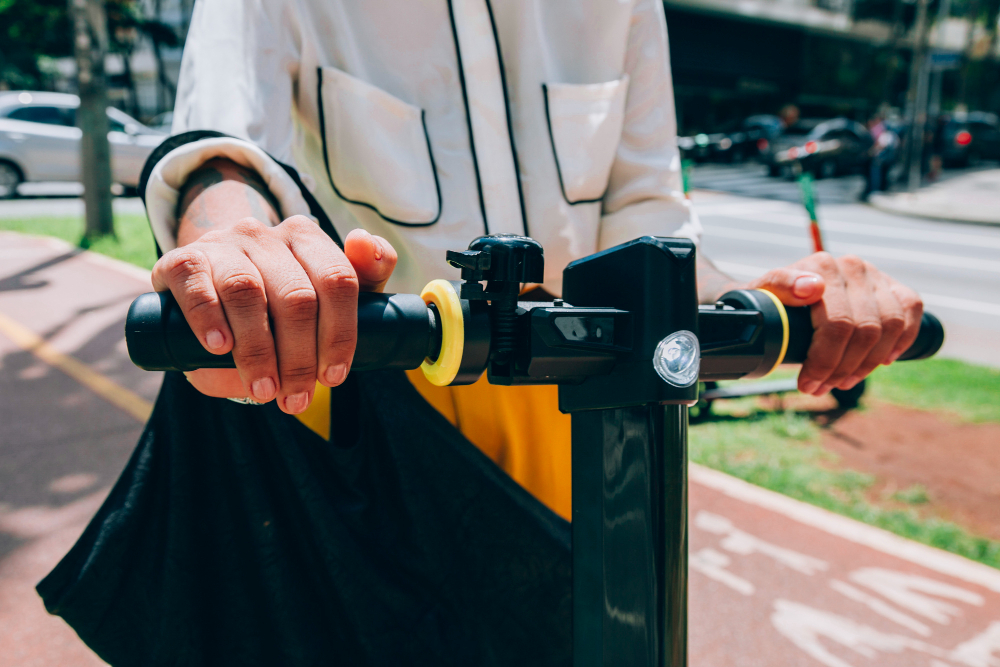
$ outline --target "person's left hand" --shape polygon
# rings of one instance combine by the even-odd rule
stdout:
[[[815,332],[798,380],[799,391],[819,396],[834,388],[851,389],[881,364],[888,365],[897,359],[917,338],[924,306],[918,294],[877,269],[870,263],[852,255],[836,258],[825,252],[819,252],[783,268],[773,270],[744,286],[769,290],[788,306],[811,306],[812,320]]]

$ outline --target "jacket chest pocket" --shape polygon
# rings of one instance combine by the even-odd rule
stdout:
[[[619,80],[596,84],[543,84],[543,92],[549,136],[564,198],[570,204],[592,203],[602,200],[607,186],[622,132],[628,80],[627,75]]]
[[[318,71],[318,89],[320,128],[326,169],[331,185],[338,196],[349,203],[367,207],[389,222],[407,226],[428,226],[438,221],[441,210],[441,193],[423,111],[368,83],[333,67],[320,67]]]

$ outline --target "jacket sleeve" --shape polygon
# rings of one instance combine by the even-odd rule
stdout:
[[[294,127],[292,116],[301,42],[294,6],[286,0],[211,0],[196,3],[182,59],[172,129],[174,141],[170,152],[156,151],[144,170],[145,182],[140,184],[150,222],[159,247],[165,252],[176,247],[176,209],[178,194],[188,176],[210,159],[223,156],[258,172],[276,197],[283,217],[310,213],[299,188],[280,163],[291,164]]]
[[[624,70],[630,80],[626,103],[623,130],[604,199],[599,246],[604,249],[643,235],[682,236],[700,242],[701,226],[683,192],[680,157],[677,141],[677,128],[666,26],[662,3],[657,0],[637,0],[633,12]]]

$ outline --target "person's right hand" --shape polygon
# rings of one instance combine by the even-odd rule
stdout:
[[[226,229],[208,232],[197,240],[167,253],[154,266],[152,278],[155,291],[171,291],[195,334],[209,353],[220,354],[232,352],[237,369],[204,369],[187,374],[191,382],[203,394],[222,397],[248,397],[261,403],[277,399],[280,409],[289,414],[302,413],[310,404],[317,380],[330,388],[343,382],[349,371],[357,343],[357,296],[359,291],[381,291],[396,265],[397,255],[388,242],[357,228],[346,237],[344,252],[310,219],[296,215],[271,228],[249,217]]]

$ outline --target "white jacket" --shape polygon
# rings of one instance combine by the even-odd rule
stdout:
[[[569,261],[643,235],[680,235],[698,240],[700,229],[682,193],[664,9],[658,0],[200,0],[195,7],[182,64],[173,130],[214,129],[239,139],[203,139],[177,147],[155,165],[144,192],[154,232],[163,251],[175,247],[177,191],[190,173],[207,159],[221,154],[258,170],[276,196],[284,217],[309,211],[296,184],[274,160],[295,166],[342,238],[356,226],[389,239],[401,260],[388,289],[415,292],[434,277],[459,277],[443,260],[447,249],[462,249],[484,232],[528,234],[544,245],[547,289],[559,294],[562,270]]]

